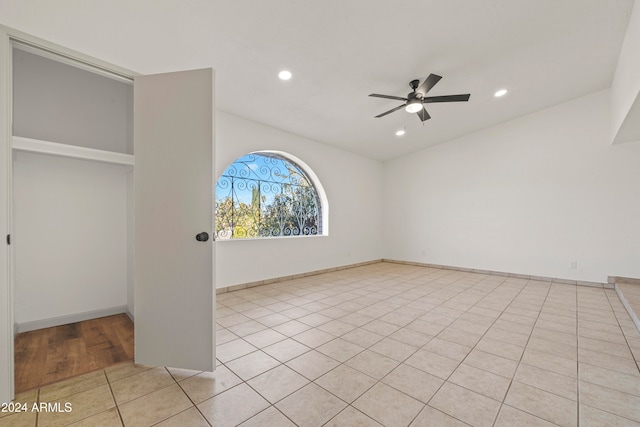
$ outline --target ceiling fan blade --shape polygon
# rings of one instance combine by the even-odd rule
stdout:
[[[422,103],[428,103],[451,102],[465,102],[469,100],[471,94],[460,94],[458,95],[437,96],[431,97],[427,97],[422,99]]]
[[[376,116],[375,117],[375,118],[379,118],[384,116],[401,109],[405,107],[406,105],[407,104],[403,104],[399,106],[383,113]]]
[[[425,109],[424,108],[416,113],[422,122],[423,122],[431,118],[431,117]]]
[[[372,97],[375,97],[389,99],[404,101],[407,101],[407,98],[400,97],[387,95],[377,94],[371,94],[368,96]]]
[[[434,74],[430,74],[424,81],[416,90],[416,92],[422,94],[423,98],[432,88],[435,84],[439,82],[442,77]]]

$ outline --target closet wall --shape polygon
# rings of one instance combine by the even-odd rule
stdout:
[[[133,307],[132,289],[133,267],[132,233],[133,213],[132,166],[25,151],[14,147],[13,163],[15,278],[14,300],[15,320],[18,331],[30,330],[125,311],[127,305]],[[132,85],[18,49],[13,49],[13,136],[133,155],[132,120]]]

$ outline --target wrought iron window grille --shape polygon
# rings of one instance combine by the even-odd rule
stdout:
[[[216,185],[216,200],[215,213],[216,225],[215,236],[218,240],[289,236],[305,236],[321,234],[321,204],[316,189],[306,173],[293,161],[277,154],[260,152],[248,154],[236,160],[223,172]]]

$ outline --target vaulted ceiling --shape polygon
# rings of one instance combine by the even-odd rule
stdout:
[[[412,0],[394,1],[372,0],[191,0],[171,1],[145,0],[0,0],[0,23],[143,74],[209,67],[216,69],[216,103],[217,109],[379,160],[390,159],[602,89],[609,88],[634,0]],[[469,103],[431,104],[428,109],[433,119],[421,123],[415,114],[399,111],[379,119],[374,116],[398,105],[396,101],[367,97],[371,92],[404,96],[410,91],[409,80],[425,78],[430,72],[444,76],[429,95],[472,93]],[[285,82],[276,77],[281,68],[291,70],[294,78]],[[492,96],[501,87],[510,91],[502,99]],[[403,127],[407,133],[400,139],[393,134]]]

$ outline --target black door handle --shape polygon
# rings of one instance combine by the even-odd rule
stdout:
[[[209,237],[209,234],[206,232],[202,232],[196,235],[196,240],[201,242],[205,242],[208,241]]]

